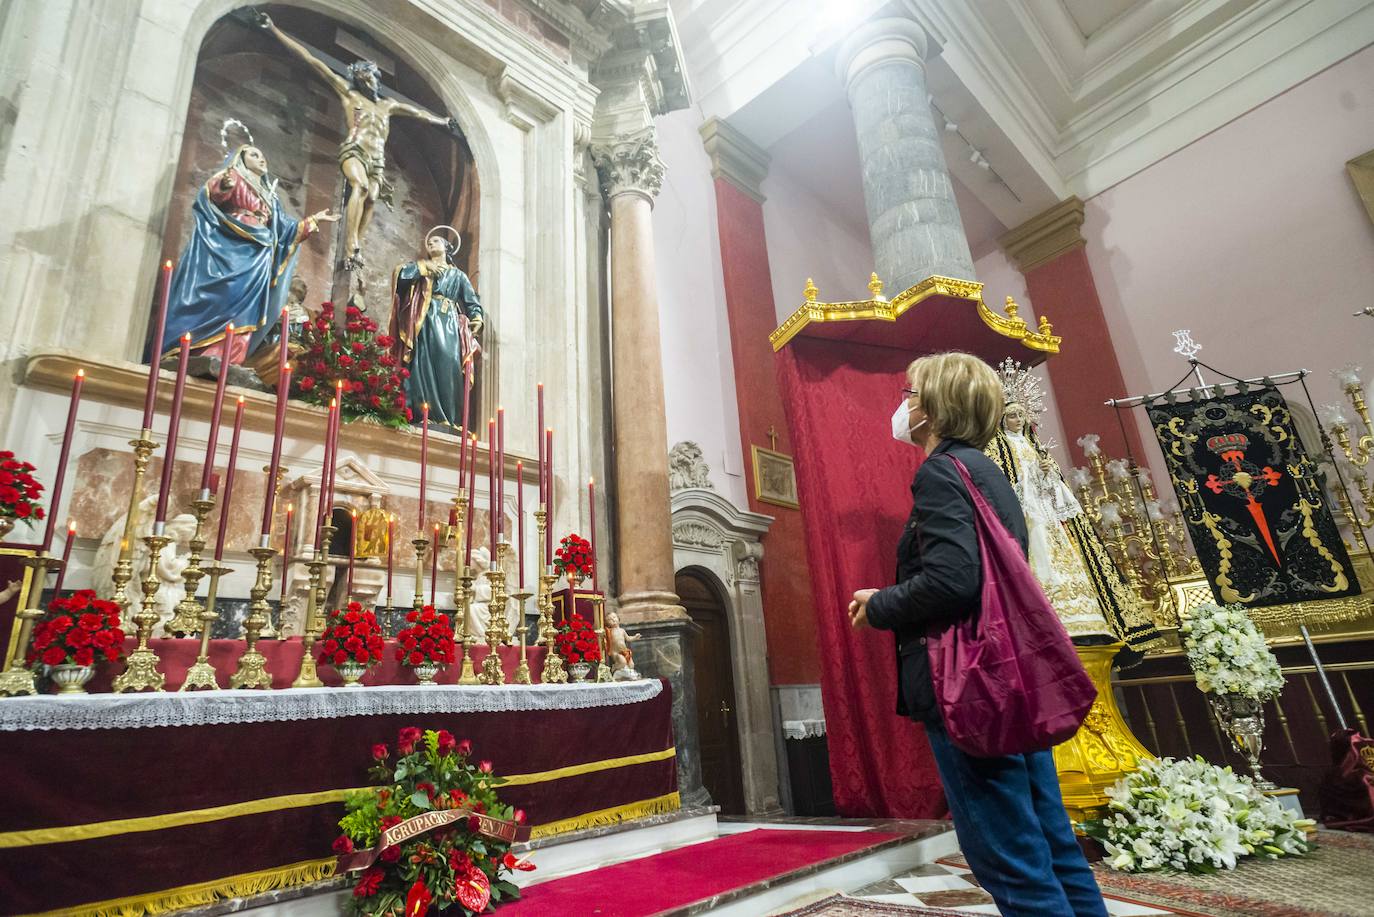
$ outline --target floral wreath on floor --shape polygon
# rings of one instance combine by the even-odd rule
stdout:
[[[360,870],[347,908],[351,913],[373,917],[400,915],[422,917],[430,908],[466,917],[487,911],[490,906],[519,897],[519,888],[502,877],[512,870],[529,871],[536,867],[510,852],[511,842],[528,835],[524,813],[501,802],[496,789],[506,781],[496,775],[490,761],[471,762],[471,742],[457,740],[449,731],[406,727],[399,731],[394,766],[386,744],[373,745],[371,774],[381,786],[352,793],[345,800],[347,814],[338,822],[343,833],[333,842],[341,871]]]
[[[1141,759],[1139,770],[1127,775],[1106,791],[1111,801],[1105,817],[1082,824],[1085,834],[1104,843],[1110,867],[1127,872],[1173,871],[1206,874],[1235,867],[1238,860],[1251,855],[1271,859],[1305,854],[1313,848],[1304,835],[1304,828],[1315,822],[1296,818],[1274,799],[1260,792],[1249,777],[1235,774],[1229,767],[1216,767],[1199,757],[1194,759]]]

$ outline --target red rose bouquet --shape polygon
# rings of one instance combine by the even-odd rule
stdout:
[[[39,663],[51,666],[70,664],[90,667],[100,661],[117,661],[123,654],[124,633],[120,626],[119,607],[115,602],[97,598],[94,591],[86,589],[67,597],[54,598],[49,604],[49,617],[36,627],[26,661],[30,668]]]
[[[426,663],[445,665],[453,663],[455,652],[454,636],[448,615],[436,612],[433,606],[427,605],[420,611],[412,610],[406,616],[406,620],[410,625],[397,633],[398,644],[396,658],[404,664],[414,667]]]
[[[384,649],[382,630],[373,612],[355,601],[350,603],[346,609],[338,609],[330,612],[328,626],[321,638],[318,661],[322,664],[329,664],[337,667],[352,662],[371,667],[381,662]]]
[[[299,339],[304,350],[298,357],[292,384],[294,393],[303,400],[327,407],[335,394],[337,381],[342,380],[342,418],[348,420],[369,418],[387,426],[400,428],[409,425],[413,413],[406,403],[404,380],[410,375],[390,351],[394,343],[390,336],[377,334],[378,324],[353,305],[347,306],[342,330],[336,325],[334,304],[325,302],[318,317],[304,325]]]
[[[588,621],[574,612],[559,627],[555,637],[556,650],[566,664],[572,665],[582,662],[589,663],[598,663],[601,659],[600,645],[596,632]]]
[[[571,533],[561,539],[559,546],[555,551],[553,565],[556,570],[568,577],[570,583],[573,578],[587,579],[592,576],[594,565],[590,543],[575,533]]]
[[[386,744],[373,745],[371,773],[380,786],[348,794],[345,800],[347,814],[338,822],[343,833],[334,842],[334,851],[344,857],[378,847],[384,831],[418,815],[434,812],[456,812],[456,819],[397,844],[382,848],[377,859],[358,874],[347,910],[359,915],[425,914],[431,907],[440,913],[469,916],[487,911],[491,906],[520,897],[518,887],[503,878],[510,870],[532,870],[534,866],[510,853],[510,843],[491,830],[490,819],[502,821],[504,830],[524,822],[524,813],[500,802],[496,789],[505,782],[494,773],[490,761],[472,762],[470,742],[457,740],[446,730],[425,730],[407,726],[399,732],[394,766]]]
[[[0,451],[0,517],[23,520],[30,525],[36,520],[42,520],[46,514],[43,508],[37,501],[44,488],[31,474],[36,468],[30,463],[16,460],[13,451]]]

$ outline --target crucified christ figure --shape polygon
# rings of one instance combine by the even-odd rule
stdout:
[[[390,188],[384,177],[385,151],[392,116],[412,117],[446,127],[457,136],[459,129],[455,118],[437,115],[410,104],[381,96],[377,64],[368,60],[359,60],[348,66],[349,79],[345,80],[293,38],[281,31],[266,13],[258,12],[256,21],[334,89],[343,107],[346,121],[346,135],[338,154],[340,169],[346,182],[345,207],[345,265],[354,270],[362,265],[361,245],[375,202]]]

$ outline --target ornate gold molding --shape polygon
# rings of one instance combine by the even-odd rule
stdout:
[[[1371,220],[1374,220],[1374,149],[1347,162],[1346,167],[1358,194]]]
[[[1080,230],[1084,219],[1084,202],[1075,196],[1059,203],[1004,234],[999,240],[1000,247],[1017,263],[1020,272],[1025,273],[1049,262],[1063,254],[1086,244]]]
[[[721,119],[713,117],[703,123],[699,129],[705,149],[712,163],[712,177],[726,179],[757,202],[763,203],[765,198],[761,190],[761,183],[767,175],[771,159],[764,150],[755,144],[740,131]]]
[[[1018,308],[1011,297],[1007,298],[1007,316],[1000,315],[987,306],[982,297],[983,285],[978,282],[938,276],[928,277],[889,300],[882,295],[882,284],[874,273],[870,282],[871,299],[830,303],[817,301],[818,290],[809,278],[804,293],[805,302],[769,336],[773,351],[777,352],[812,323],[872,320],[893,322],[925,300],[937,295],[967,300],[973,305],[983,323],[1002,336],[1018,341],[1030,349],[1052,354],[1059,352],[1062,338],[1053,334],[1053,327],[1044,316],[1033,331],[1018,313]]]

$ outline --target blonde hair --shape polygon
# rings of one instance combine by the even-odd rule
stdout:
[[[1004,412],[1004,394],[1000,379],[994,369],[981,359],[965,352],[951,351],[919,357],[906,368],[909,385],[918,393],[920,407],[927,416],[934,432],[942,438],[958,440],[982,450],[994,437]]]

